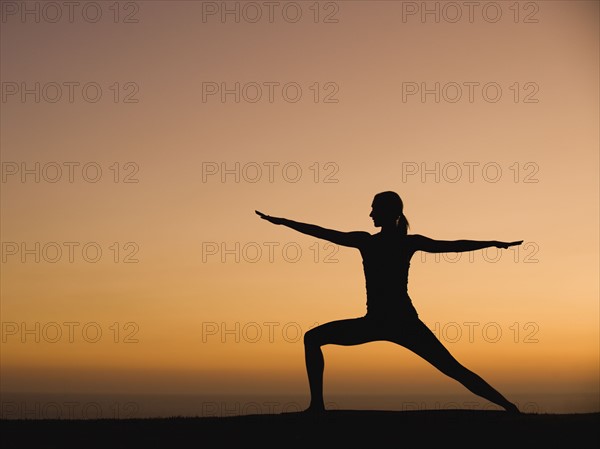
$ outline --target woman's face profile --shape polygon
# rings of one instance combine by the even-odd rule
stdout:
[[[383,223],[382,223],[385,219],[386,215],[390,215],[385,213],[386,212],[379,201],[374,200],[371,206],[371,212],[369,215],[373,220],[375,227],[381,227]]]

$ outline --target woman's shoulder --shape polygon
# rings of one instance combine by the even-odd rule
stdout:
[[[406,237],[406,242],[410,247],[416,251],[423,243],[431,239],[423,235],[419,234],[408,234],[404,237]]]
[[[423,235],[419,234],[408,234],[407,233],[406,238],[411,240],[414,241],[421,241],[429,238]]]

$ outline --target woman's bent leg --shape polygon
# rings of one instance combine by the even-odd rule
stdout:
[[[328,344],[347,345],[355,345],[365,343],[376,339],[376,330],[366,318],[358,318],[335,321],[327,323],[307,331],[304,337],[305,351],[305,360],[311,396],[311,400],[309,410],[316,411],[324,410],[323,391],[323,383],[324,361],[321,346]]]

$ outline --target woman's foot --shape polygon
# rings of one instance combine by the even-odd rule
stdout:
[[[312,403],[312,401],[308,408],[304,410],[304,413],[316,414],[320,414],[325,413],[326,409],[323,403]]]
[[[510,413],[515,414],[521,414],[520,410],[518,408],[515,404],[511,403],[508,403],[505,407],[504,405],[505,410]]]

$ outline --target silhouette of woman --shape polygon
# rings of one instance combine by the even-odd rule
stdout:
[[[511,242],[462,240],[452,241],[434,240],[418,234],[408,235],[408,222],[403,212],[403,203],[398,193],[387,191],[375,195],[370,215],[376,227],[381,227],[381,232],[372,235],[367,232],[342,232],[271,216],[255,211],[260,217],[274,224],[287,226],[297,231],[344,246],[357,248],[361,253],[366,281],[367,303],[367,313],[364,317],[330,322],[307,331],[304,337],[306,365],[312,401],[307,411],[324,412],[323,389],[324,360],[321,347],[328,344],[345,345],[356,345],[379,340],[390,341],[405,347],[425,359],[443,373],[461,383],[472,392],[502,407],[508,411],[518,413],[519,409],[480,377],[459,363],[420,319],[407,292],[408,272],[411,258],[416,251],[435,253],[471,251],[489,247],[507,248],[514,245],[520,245],[522,241]]]

